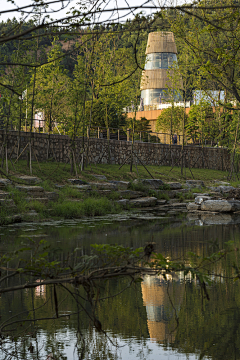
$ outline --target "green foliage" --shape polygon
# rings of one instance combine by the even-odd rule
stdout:
[[[106,198],[94,198],[90,197],[82,201],[69,201],[65,200],[64,202],[56,203],[52,203],[52,209],[51,214],[55,216],[62,217],[66,219],[76,218],[80,218],[84,216],[98,216],[117,212],[120,208],[116,205],[114,205],[111,201]]]
[[[184,113],[184,109],[185,108],[173,106],[175,107],[170,107],[166,109],[163,109],[160,115],[158,116],[156,124],[156,128],[158,132],[166,132],[170,133],[170,132],[179,134],[182,133],[182,126]],[[171,129],[171,125],[172,123],[172,127]]]
[[[206,102],[202,101],[197,105],[192,105],[189,112],[186,127],[186,132],[188,139],[194,143],[200,140],[204,141],[205,140],[210,140],[215,139],[218,135],[219,131],[218,124],[215,119],[212,107]]]

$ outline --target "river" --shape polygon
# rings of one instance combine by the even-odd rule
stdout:
[[[0,301],[0,320],[1,324],[18,314],[14,319],[25,319],[26,323],[33,316],[32,305],[38,308],[36,317],[43,319],[36,322],[34,327],[30,324],[22,333],[18,330],[17,335],[12,335],[16,323],[5,328],[5,337],[2,341],[0,351],[0,360],[15,359],[90,359],[95,360],[102,359],[131,360],[144,359],[148,360],[163,359],[175,360],[180,359],[240,359],[240,295],[239,280],[235,281],[223,278],[212,278],[212,283],[206,286],[210,300],[207,300],[197,280],[189,275],[185,278],[182,272],[169,275],[167,280],[160,276],[145,276],[143,281],[135,284],[121,292],[130,283],[129,278],[105,282],[102,287],[102,296],[108,298],[97,305],[96,313],[106,334],[97,332],[92,326],[86,313],[82,311],[79,316],[73,315],[53,320],[46,320],[54,314],[54,303],[51,290],[43,286],[18,292],[2,294]],[[150,214],[136,216],[127,214],[115,215],[90,219],[18,224],[0,228],[0,248],[1,254],[18,248],[43,238],[50,244],[48,259],[56,259],[62,262],[78,248],[82,255],[91,253],[91,244],[118,244],[135,248],[143,246],[149,242],[156,242],[156,251],[172,259],[186,259],[190,250],[200,256],[206,256],[224,247],[225,242],[232,240],[236,248],[240,246],[240,226],[237,221],[233,224],[204,225],[201,221],[184,217],[176,218],[155,217]],[[214,269],[219,273],[232,276],[238,271],[239,259],[237,250],[216,265]],[[75,301],[60,288],[58,289],[59,315],[65,315],[79,310]],[[15,285],[17,280],[9,279],[7,285]],[[84,297],[84,291],[80,289],[78,294]],[[87,311],[90,306],[83,299]],[[110,296],[120,293],[114,297]]]

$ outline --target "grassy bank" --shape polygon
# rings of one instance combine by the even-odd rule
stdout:
[[[219,180],[226,181],[227,179],[228,173],[224,171],[211,170],[207,169],[191,169],[191,171],[187,168],[182,177],[181,172],[181,167],[176,167],[172,168],[168,166],[148,166],[145,168],[142,166],[133,167],[133,172],[130,172],[130,165],[125,165],[121,167],[117,165],[99,164],[97,165],[92,164],[87,166],[83,172],[78,169],[78,173],[77,177],[87,182],[96,180],[92,175],[97,174],[106,176],[108,180],[123,180],[130,181],[139,178],[151,178],[151,174],[155,178],[159,178],[165,181],[178,181],[182,182],[188,179],[193,179],[202,180],[208,183],[214,180]],[[58,163],[54,162],[45,162],[39,163],[33,162],[33,175],[38,177],[46,181],[46,185],[53,184],[65,184],[69,178],[76,177],[75,173],[71,175],[69,164]],[[9,162],[10,176],[21,174],[29,175],[29,171],[25,160],[21,160],[15,165],[15,169]],[[238,179],[234,178],[231,180],[235,181]]]

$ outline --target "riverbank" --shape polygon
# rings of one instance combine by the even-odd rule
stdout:
[[[118,167],[111,165],[100,165],[88,168],[78,176],[70,177],[69,170],[62,164],[57,164],[58,168],[54,170],[55,162],[49,169],[49,163],[43,163],[39,165],[42,176],[27,176],[23,164],[19,164],[22,172],[12,172],[6,177],[0,178],[0,224],[8,224],[23,221],[42,221],[48,219],[62,219],[81,218],[87,216],[98,216],[117,213],[126,210],[143,209],[156,212],[161,216],[170,216],[188,212],[201,215],[201,210],[205,215],[209,212],[236,212],[240,210],[240,205],[235,202],[230,208],[228,199],[232,190],[236,191],[234,197],[238,198],[238,182],[228,183],[224,181],[226,173],[202,169],[196,169],[199,175],[199,179],[182,179],[180,168],[174,168],[175,173],[170,172],[171,168],[147,167],[137,167],[138,175],[134,172],[130,173],[127,166],[121,168],[118,174]],[[219,204],[220,200],[228,202]],[[164,172],[160,177],[160,170]],[[209,204],[209,200],[216,202]],[[172,177],[173,173],[177,177]]]

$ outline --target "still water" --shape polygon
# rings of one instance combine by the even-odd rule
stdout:
[[[6,336],[0,348],[0,359],[82,359],[105,360],[168,359],[172,360],[183,359],[240,359],[240,291],[239,282],[223,278],[214,278],[207,289],[210,299],[206,299],[195,278],[186,277],[182,273],[169,276],[167,280],[158,276],[145,276],[144,280],[122,291],[129,285],[130,279],[124,279],[105,282],[102,287],[102,297],[107,298],[99,304],[95,310],[97,318],[101,321],[105,334],[97,332],[92,326],[85,312],[53,320],[46,320],[54,315],[54,303],[51,289],[41,286],[31,289],[3,294],[0,299],[0,323],[24,318],[29,327],[14,337],[11,332],[16,323],[4,328]],[[156,242],[156,251],[172,259],[186,259],[190,250],[202,256],[206,256],[224,247],[226,241],[233,240],[236,247],[240,247],[240,226],[237,221],[229,225],[212,225],[204,226],[201,221],[184,218],[171,218],[124,215],[94,218],[90,219],[48,222],[39,224],[30,223],[0,228],[0,252],[11,251],[26,245],[33,240],[46,239],[50,245],[49,258],[63,261],[74,253],[74,248],[79,248],[82,254],[90,254],[91,250],[90,244],[119,244],[136,248],[142,246],[151,241]],[[215,266],[215,271],[224,275],[235,275],[239,262],[238,252],[236,251]],[[77,312],[79,305],[59,287],[58,292],[59,316]],[[43,319],[35,322],[35,328],[31,324],[33,303],[37,309],[36,318]],[[79,290],[79,296],[85,297],[83,290]],[[9,279],[8,286],[17,284]],[[88,311],[88,304],[83,299],[83,303]]]

